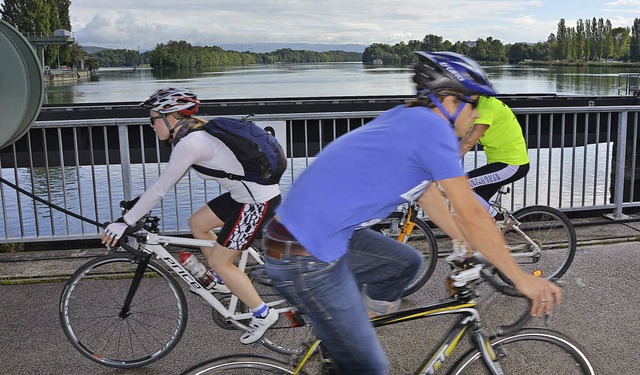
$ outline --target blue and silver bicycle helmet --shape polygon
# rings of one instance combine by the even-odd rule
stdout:
[[[419,97],[426,97],[428,94],[440,89],[452,89],[461,93],[466,96],[475,95],[495,96],[497,93],[489,81],[483,68],[474,60],[466,56],[452,52],[428,52],[416,51],[419,60],[414,66],[415,73],[413,80],[420,88]]]

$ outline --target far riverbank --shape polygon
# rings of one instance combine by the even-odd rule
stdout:
[[[530,61],[521,61],[516,65],[543,66],[566,66],[589,67],[616,68],[636,68],[640,69],[640,62],[631,62],[613,61],[609,62],[587,61],[561,61],[555,60],[551,61],[537,60]]]

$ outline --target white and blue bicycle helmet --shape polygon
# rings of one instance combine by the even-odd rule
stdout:
[[[417,51],[418,61],[414,66],[415,73],[413,80],[419,87],[418,97],[425,98],[429,94],[441,89],[451,89],[460,92],[466,96],[475,95],[495,96],[497,93],[489,81],[483,68],[474,60],[466,56],[452,52],[429,52]]]

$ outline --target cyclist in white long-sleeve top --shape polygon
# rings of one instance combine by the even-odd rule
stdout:
[[[267,306],[257,293],[248,277],[233,264],[233,260],[246,248],[281,201],[279,184],[263,185],[254,182],[207,176],[196,171],[203,179],[212,179],[219,183],[227,192],[215,198],[194,213],[189,220],[189,226],[195,238],[216,241],[215,246],[201,248],[209,265],[223,281],[212,291],[226,293],[232,292],[251,309],[254,315],[249,325],[252,330],[241,337],[241,342],[247,344],[257,341],[278,318],[278,314]],[[180,179],[195,165],[238,175],[244,175],[244,169],[232,151],[222,141],[205,131],[193,131],[205,124],[206,120],[194,116],[198,110],[200,103],[195,94],[186,89],[166,88],[158,91],[140,105],[150,110],[150,122],[159,140],[170,140],[174,146],[168,163],[156,181],[118,221],[110,224],[102,235],[102,242],[107,245],[114,245],[128,226],[132,225],[151,210]],[[212,232],[216,228],[222,228],[217,236]]]

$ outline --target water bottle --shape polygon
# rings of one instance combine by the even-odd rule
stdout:
[[[183,266],[189,270],[193,276],[195,276],[202,285],[207,289],[211,289],[215,287],[217,283],[216,278],[212,271],[208,270],[191,252],[185,251],[179,251],[179,260]]]

